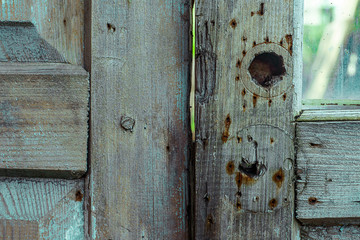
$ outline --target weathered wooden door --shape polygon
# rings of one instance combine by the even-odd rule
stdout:
[[[27,1],[3,0],[0,15],[0,174],[0,238],[8,239],[360,239],[359,216],[359,173],[357,166],[359,158],[359,113],[355,111],[304,111],[301,115],[301,60],[302,0],[261,0],[196,1],[196,131],[194,152],[189,135],[190,49],[189,44],[190,0],[157,1],[127,0],[69,0]],[[88,127],[89,76],[90,80],[90,133]]]

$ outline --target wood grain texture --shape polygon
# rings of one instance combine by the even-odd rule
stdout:
[[[83,202],[84,187],[83,180],[66,180],[38,179],[0,178],[0,238],[5,239],[73,239],[79,240],[84,239],[84,217]]]
[[[360,227],[355,225],[342,225],[340,226],[330,226],[326,227],[322,226],[302,226],[301,229],[301,239],[306,240],[317,240],[321,239],[330,240],[359,240],[360,238]]]
[[[91,167],[89,183],[89,218],[90,222],[89,237],[95,239],[187,239],[188,227],[187,213],[188,195],[188,178],[187,169],[189,158],[189,109],[188,105],[190,65],[189,32],[189,0],[164,1],[120,0],[108,1],[92,1],[91,54],[91,137],[90,141],[91,153]]]
[[[360,198],[359,194],[360,188],[360,171],[359,167],[360,159],[360,122],[303,122],[297,124],[296,130],[297,142],[297,218],[304,223],[319,224],[343,224],[347,223],[360,224]]]
[[[260,1],[233,0],[229,1],[200,1],[195,2],[196,10],[196,138],[196,157],[195,168],[196,172],[195,239],[294,239],[300,237],[294,215],[294,189],[293,180],[294,150],[294,127],[291,123],[299,99],[297,86],[294,79],[294,63],[299,59],[299,50],[293,47],[300,47],[298,35],[299,30],[295,29],[294,18],[294,4],[299,2],[274,0]]]
[[[0,21],[29,21],[33,23],[41,36],[43,38],[59,51],[62,56],[70,63],[78,65],[83,65],[84,39],[84,0],[10,0],[2,0],[0,3]]]
[[[68,64],[52,63],[1,63],[0,68],[0,157],[0,174],[10,176],[63,177],[74,178],[82,176],[87,170],[87,145],[88,129],[87,125],[88,115],[88,100],[89,96],[88,89],[88,74],[81,67]]]

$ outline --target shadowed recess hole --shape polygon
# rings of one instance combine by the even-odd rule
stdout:
[[[284,66],[283,57],[276,54],[272,52],[262,53],[255,56],[248,69],[249,72],[253,80],[256,83],[262,86],[262,87],[269,88],[279,81],[281,81],[283,76],[285,75],[286,71]]]

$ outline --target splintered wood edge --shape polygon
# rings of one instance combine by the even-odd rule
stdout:
[[[80,66],[70,64],[62,63],[0,63],[0,75],[62,75],[79,76],[88,77],[88,73]]]

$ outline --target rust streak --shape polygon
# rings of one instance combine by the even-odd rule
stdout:
[[[291,56],[292,54],[292,48],[293,44],[292,35],[289,34],[285,36],[286,41],[288,45],[288,50],[290,53]]]
[[[241,93],[243,97],[244,96],[246,95],[246,91],[245,88],[244,88]]]
[[[228,114],[224,122],[225,126],[225,129],[223,133],[222,138],[223,143],[226,143],[230,135],[229,130],[231,123],[231,121],[230,114]]]
[[[240,172],[236,172],[236,175],[235,180],[238,187],[239,189],[241,187],[242,183],[242,174]]]
[[[258,95],[257,94],[253,94],[253,106],[256,107]]]

